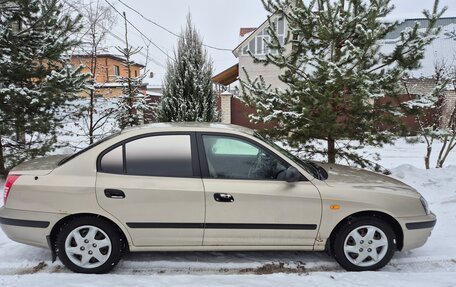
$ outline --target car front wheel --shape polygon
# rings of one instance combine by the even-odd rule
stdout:
[[[109,271],[119,262],[122,252],[122,242],[118,232],[109,222],[98,218],[88,217],[77,218],[64,225],[57,236],[56,244],[59,258],[63,264],[73,271],[80,273],[104,273]]]
[[[339,264],[345,269],[351,271],[370,271],[379,269],[385,266],[391,259],[396,249],[396,244],[395,233],[389,225],[381,219],[368,217],[351,220],[341,227],[336,235],[334,243],[334,255]]]

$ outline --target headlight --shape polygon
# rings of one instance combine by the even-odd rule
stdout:
[[[424,198],[425,197],[421,197],[420,200],[427,216],[428,214],[429,216],[430,212],[429,206],[427,202]]]

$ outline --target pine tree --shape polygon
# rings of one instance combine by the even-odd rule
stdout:
[[[70,37],[80,28],[78,25],[79,17],[72,18],[68,15],[61,15],[62,5],[56,0],[18,0],[2,2],[0,9],[0,157],[0,175],[5,176],[9,168],[26,159],[41,155],[51,150],[56,140],[56,128],[61,120],[57,112],[79,89],[85,78],[79,70],[72,67],[66,54],[77,42]]]
[[[286,40],[280,41],[275,32],[274,24],[272,20],[268,32],[272,39],[266,43],[273,52],[262,58],[255,57],[255,62],[280,67],[283,71],[278,78],[288,86],[283,90],[271,89],[269,84],[261,77],[254,79],[247,78],[242,84],[243,90],[242,99],[248,104],[256,107],[257,116],[251,116],[254,121],[276,123],[277,128],[265,130],[265,134],[277,140],[287,141],[292,147],[299,147],[313,154],[317,153],[327,155],[329,163],[334,163],[337,157],[346,159],[364,167],[372,164],[356,153],[356,149],[369,145],[379,146],[392,140],[392,134],[381,130],[380,126],[400,127],[400,115],[403,111],[386,99],[396,97],[403,93],[402,81],[410,70],[418,68],[426,47],[440,31],[436,26],[436,22],[445,9],[439,11],[437,0],[432,12],[424,11],[424,15],[428,20],[428,27],[421,29],[418,23],[413,27],[401,32],[399,40],[391,53],[381,50],[382,43],[387,34],[397,29],[398,22],[388,22],[383,19],[394,9],[389,0],[314,0],[310,1],[294,0],[262,0],[266,10],[275,16],[284,18],[288,24],[289,30]],[[322,148],[310,141],[314,139],[327,141],[327,148]],[[353,141],[345,141],[338,147],[335,141],[344,139]]]
[[[215,99],[213,91],[211,78],[213,70],[212,63],[202,45],[202,40],[193,24],[190,15],[187,18],[187,25],[178,41],[177,50],[175,51],[173,60],[168,61],[167,70],[163,85],[163,95],[158,105],[157,112],[157,120],[165,122],[189,121],[204,122],[212,122],[217,120],[217,113],[215,109]]]
[[[137,47],[133,47],[129,45],[128,38],[127,19],[124,11],[123,16],[125,24],[125,47],[116,47],[125,59],[124,66],[127,72],[127,77],[118,77],[117,82],[121,84],[123,90],[122,94],[119,98],[118,105],[117,117],[120,129],[135,126],[141,124],[143,121],[143,115],[145,110],[149,109],[146,99],[146,96],[139,91],[146,73],[133,78],[131,67],[134,63],[131,57],[140,52],[141,48]]]

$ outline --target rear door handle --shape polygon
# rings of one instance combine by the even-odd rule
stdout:
[[[118,199],[122,199],[126,197],[124,192],[122,190],[114,189],[105,189],[104,192],[105,196],[109,198]]]
[[[231,194],[223,193],[215,193],[214,196],[215,201],[220,202],[234,202],[234,198]]]

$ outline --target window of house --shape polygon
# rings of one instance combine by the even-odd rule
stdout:
[[[242,139],[227,136],[203,135],[203,141],[210,178],[237,179],[272,180],[284,180],[285,172],[287,168],[285,163],[277,159],[274,155],[260,147]]]
[[[14,17],[14,18],[11,25],[13,31],[16,32],[20,32],[22,29],[22,21],[20,17],[18,16],[16,17]]]
[[[138,77],[138,71],[136,70],[134,70],[134,76],[137,77]]]
[[[116,76],[120,76],[120,69],[118,65],[114,65],[114,75]]]
[[[247,43],[242,49],[242,55],[248,55],[250,50],[254,55],[265,55],[271,52],[275,54],[278,52],[276,51],[269,51],[269,48],[267,44],[271,41],[271,37],[268,31],[269,27],[266,27],[259,32],[258,32],[256,36]],[[277,17],[272,20],[275,27],[275,32],[281,44],[285,43],[284,42],[285,28],[284,18]]]

